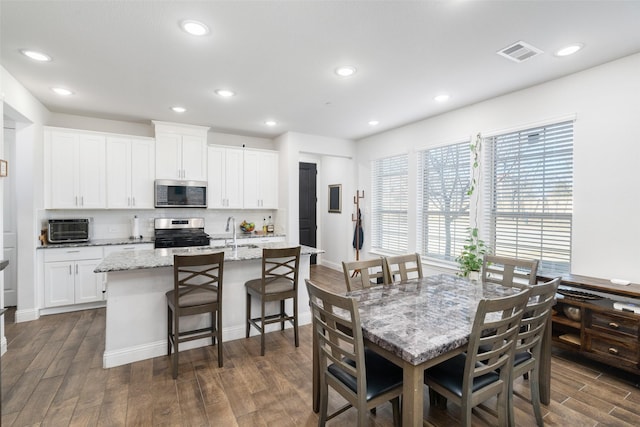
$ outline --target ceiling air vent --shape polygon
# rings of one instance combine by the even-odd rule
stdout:
[[[543,51],[534,47],[533,46],[522,41],[519,41],[497,52],[498,54],[511,60],[519,63],[531,58],[539,54],[543,53]]]

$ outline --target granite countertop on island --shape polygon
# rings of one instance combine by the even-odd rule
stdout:
[[[238,245],[237,251],[230,247],[202,246],[197,247],[167,248],[132,251],[122,251],[113,253],[107,256],[94,270],[95,273],[108,273],[108,272],[169,267],[173,266],[173,255],[193,255],[219,252],[224,250],[225,254],[225,262],[262,259],[262,248],[279,248],[297,246],[284,242],[276,242],[272,243],[264,243],[257,245]],[[315,248],[301,245],[301,255],[309,255],[322,253],[325,251]]]

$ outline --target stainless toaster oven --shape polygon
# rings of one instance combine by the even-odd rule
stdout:
[[[84,242],[88,241],[90,237],[90,219],[84,218],[78,219],[49,219],[47,229],[47,238],[50,243],[61,243]]]

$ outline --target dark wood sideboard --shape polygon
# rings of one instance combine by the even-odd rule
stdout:
[[[634,283],[625,286],[613,284],[608,280],[576,275],[562,276],[561,286],[568,286],[588,294],[600,296],[596,299],[588,299],[589,295],[581,296],[570,296],[566,294],[558,298],[552,314],[552,345],[563,349],[577,352],[588,358],[640,375],[640,315],[614,308],[614,303],[622,300],[640,305],[640,285]],[[542,275],[537,278],[543,282],[552,278]],[[566,306],[571,307],[565,313]]]

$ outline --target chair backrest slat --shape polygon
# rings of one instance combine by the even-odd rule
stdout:
[[[174,293],[182,298],[186,295],[195,291],[208,291],[218,293],[218,301],[221,301],[223,272],[224,255],[223,251],[218,253],[195,255],[174,255]]]
[[[555,302],[555,295],[561,279],[557,278],[531,287],[531,295],[525,310],[521,324],[522,326],[519,333],[516,348],[516,353],[530,351],[537,357],[542,339],[545,328],[553,306]]]
[[[463,389],[471,386],[473,379],[489,372],[499,370],[501,379],[506,382],[510,377],[510,373],[512,369],[516,338],[527,301],[531,290],[527,288],[514,295],[496,299],[483,299],[479,303],[469,341],[465,369]]]
[[[344,276],[347,290],[350,291],[366,288],[380,284],[388,284],[388,273],[383,258],[379,257],[374,259],[346,262],[342,262]]]
[[[310,281],[306,280],[312,316],[312,321],[319,354],[320,368],[324,369],[329,361],[337,365],[356,379],[358,386],[358,390],[366,390],[366,369],[364,361],[364,347],[357,302],[355,299],[337,295],[319,288]],[[346,362],[345,358],[352,361],[353,365]]]
[[[293,289],[297,292],[298,276],[301,246],[286,248],[264,248],[262,260],[262,281],[263,293],[265,288],[271,282],[284,280],[289,281],[293,284]]]
[[[483,260],[482,281],[486,283],[494,283],[510,287],[515,286],[522,287],[535,285],[537,281],[538,260],[533,260],[512,258],[493,255],[485,255]]]
[[[389,276],[388,281],[391,283],[407,280],[413,278],[422,278],[423,276],[421,256],[417,253],[389,256],[384,258]]]

